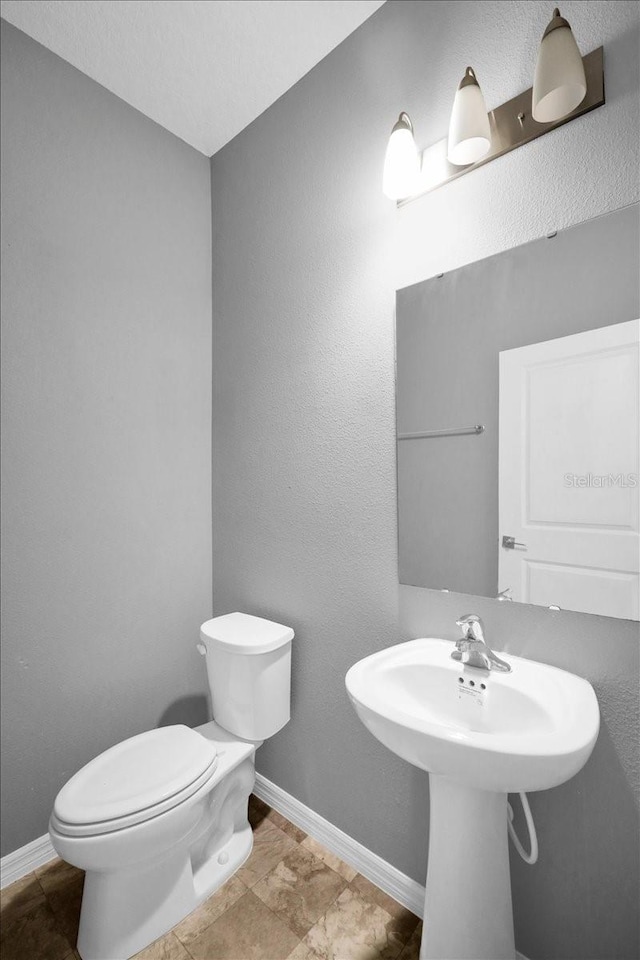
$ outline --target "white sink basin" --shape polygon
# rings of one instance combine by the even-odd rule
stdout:
[[[452,660],[453,643],[438,639],[418,639],[382,650],[356,663],[346,674],[346,687],[357,713],[370,732],[397,755],[430,773],[429,854],[420,960],[511,960],[515,958],[507,831],[507,793],[542,790],[565,782],[582,768],[592,752],[599,730],[599,709],[593,689],[587,681],[554,667],[499,653],[512,668],[510,673],[490,672]]]
[[[347,691],[361,720],[374,736],[400,757],[425,770],[480,789],[503,792],[532,791],[553,787],[571,778],[583,767],[592,751],[599,731],[599,708],[590,683],[567,672],[529,660],[500,654],[512,667],[512,673],[488,672],[451,660],[452,642],[436,639],[418,639],[382,650],[356,663],[346,674]]]

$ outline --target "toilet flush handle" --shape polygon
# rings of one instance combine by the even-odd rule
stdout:
[[[197,642],[196,647],[197,651],[203,656],[207,655],[206,654],[206,647],[203,643]]]

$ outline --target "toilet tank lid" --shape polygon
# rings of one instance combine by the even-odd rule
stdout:
[[[201,625],[200,636],[205,645],[212,645],[237,654],[248,655],[261,654],[275,650],[291,641],[295,635],[293,629],[284,625],[261,618],[239,612],[236,612],[214,618]]]

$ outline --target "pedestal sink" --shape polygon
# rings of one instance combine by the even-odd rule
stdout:
[[[513,670],[506,674],[469,667],[451,659],[452,642],[425,637],[388,648],[357,662],[346,674],[346,689],[360,719],[373,735],[397,755],[430,773],[430,810],[429,849],[423,935],[419,960],[515,960],[508,850],[507,793],[548,789],[569,780],[584,766],[591,753],[599,731],[599,709],[593,689],[587,681],[557,668],[500,653]]]

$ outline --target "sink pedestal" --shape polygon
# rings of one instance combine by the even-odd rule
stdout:
[[[420,960],[513,960],[515,953],[508,848],[507,811],[507,795],[463,786],[444,777],[430,774],[430,820],[428,865],[424,917],[424,929],[420,951]]]

